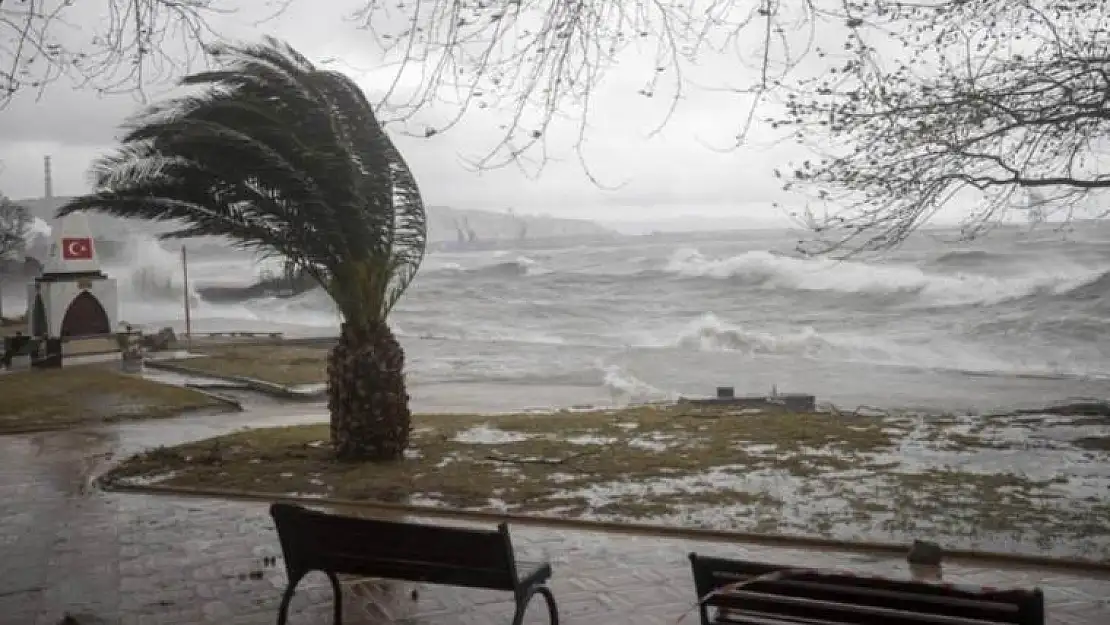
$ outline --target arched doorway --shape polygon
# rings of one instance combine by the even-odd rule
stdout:
[[[32,336],[42,336],[48,333],[48,329],[47,310],[41,295],[39,292],[35,297],[29,330]]]
[[[63,318],[60,335],[66,337],[77,337],[95,335],[105,335],[111,333],[110,322],[106,312],[96,297],[87,291],[82,291],[70,304]]]

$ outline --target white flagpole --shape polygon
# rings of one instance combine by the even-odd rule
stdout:
[[[191,319],[189,283],[186,246],[182,244],[182,260],[184,291],[183,297],[184,301],[185,323],[185,331],[187,342],[187,347],[191,350]]]

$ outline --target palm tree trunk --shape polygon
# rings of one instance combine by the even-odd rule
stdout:
[[[411,419],[404,377],[404,352],[385,322],[374,325],[367,331],[346,323],[342,326],[339,340],[328,357],[328,392],[332,443],[339,460],[388,461],[401,459],[408,445],[411,431]]]

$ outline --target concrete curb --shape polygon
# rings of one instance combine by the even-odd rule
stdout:
[[[185,388],[199,393],[233,408],[234,411],[241,412],[244,410],[242,403],[238,400],[199,386],[186,383]]]
[[[168,362],[148,361],[144,363],[147,367],[158,370],[162,370],[180,374],[213,379],[239,385],[248,390],[280,399],[303,401],[317,401],[327,397],[324,391],[313,393],[299,392],[287,387],[274,383],[247,377],[211,373]]]
[[[193,337],[198,343],[202,341],[212,341],[206,346],[266,346],[270,345],[283,346],[333,346],[337,341],[339,337],[298,337],[294,338],[286,337],[275,338],[267,336],[247,336],[241,335],[233,336],[229,333],[222,333],[202,335],[194,333]],[[180,337],[178,343],[185,346],[188,341]]]
[[[506,522],[523,525],[706,541],[744,543],[791,548],[821,548],[852,553],[904,557],[910,548],[905,544],[856,541],[723,530],[535,516],[496,512],[472,511],[402,504],[329,498],[306,497],[251,491],[155,485],[138,485],[107,483],[98,478],[97,485],[105,491],[172,496],[181,496],[264,502],[285,502],[317,507],[326,506],[344,507],[395,514],[402,513],[425,517],[494,522]],[[1104,574],[1110,575],[1110,562],[961,549],[944,549],[944,561],[983,566],[990,564]]]

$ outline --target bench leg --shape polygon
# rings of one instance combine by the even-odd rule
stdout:
[[[303,574],[291,578],[286,590],[283,595],[279,609],[277,625],[286,625],[288,609],[296,588],[303,577]],[[333,621],[334,625],[342,625],[342,593],[339,581],[335,573],[326,573],[333,588],[334,604]]]
[[[531,586],[524,594],[517,597],[516,608],[512,625],[520,625],[523,621],[527,606],[534,595],[539,594],[543,596],[547,607],[549,617],[550,625],[559,625],[559,617],[556,603],[552,591],[545,585]]]
[[[332,586],[333,590],[334,611],[333,620],[334,625],[342,625],[342,593],[340,584],[336,574],[328,572],[327,575]]]
[[[287,615],[290,602],[295,592],[296,587],[303,576],[302,574],[297,576],[291,576],[287,588],[283,594],[278,614],[277,625],[285,625],[287,620]]]

